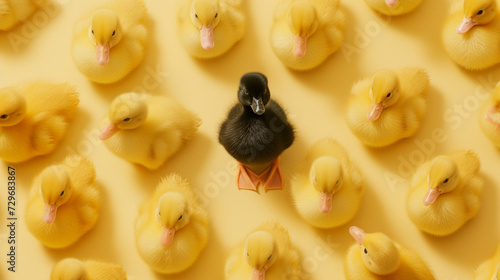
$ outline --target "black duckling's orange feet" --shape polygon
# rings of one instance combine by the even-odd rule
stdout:
[[[283,178],[280,166],[279,158],[277,158],[267,169],[260,174],[257,174],[251,170],[247,167],[240,163],[238,164],[237,181],[237,185],[239,190],[252,190],[258,192],[258,188],[259,184],[263,186],[265,190],[279,190],[283,189]]]

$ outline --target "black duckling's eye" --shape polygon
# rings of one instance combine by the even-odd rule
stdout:
[[[63,196],[65,192],[63,190],[60,195],[61,196]]]
[[[95,31],[91,30],[92,34],[94,34],[94,32]]]
[[[444,183],[446,183],[450,180],[448,178],[444,180]]]
[[[269,261],[272,257],[272,255],[270,255],[267,260]]]
[[[113,31],[112,36],[115,36],[116,32],[117,31]]]
[[[392,93],[388,93],[386,97],[388,98],[391,97]]]
[[[218,13],[216,13],[215,16],[216,19],[218,17]]]
[[[368,249],[364,248],[364,254],[368,254],[367,250]]]
[[[478,15],[484,14],[482,13],[485,11],[481,10],[477,12],[477,16]]]
[[[132,119],[129,118],[126,118],[122,121],[127,122],[128,122]]]
[[[196,14],[195,15],[195,16],[198,20],[198,15]]]
[[[178,218],[179,222],[183,217],[182,215]]]
[[[161,213],[159,212],[158,211],[158,216],[162,217],[161,216]]]
[[[245,254],[248,256],[246,257],[249,257],[249,253]]]
[[[0,117],[1,119],[5,119],[9,116],[5,114],[3,115],[1,115]]]

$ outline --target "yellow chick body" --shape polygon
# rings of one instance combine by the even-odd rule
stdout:
[[[127,275],[122,265],[117,265],[115,264],[92,260],[82,261],[72,258],[66,258],[57,263],[52,270],[50,280],[127,280]]]
[[[495,89],[493,95],[490,100],[486,102],[480,113],[480,126],[485,135],[489,138],[496,147],[500,148],[500,84],[497,84]]]
[[[9,87],[0,89],[0,132],[0,158],[8,162],[22,162],[39,155],[45,155],[51,153],[57,146],[67,130],[76,113],[79,102],[79,95],[74,86],[67,83],[58,84],[44,81],[39,81],[16,87]]]
[[[80,156],[70,156],[65,159],[63,163],[51,166],[42,171],[32,187],[26,209],[26,223],[29,231],[44,245],[51,248],[63,248],[71,245],[87,232],[94,227],[100,212],[101,202],[101,188],[95,181],[95,172],[93,164],[87,158]]]
[[[406,14],[412,11],[418,7],[424,0],[365,0],[366,3],[374,10],[385,15],[394,16]]]
[[[496,251],[494,255],[491,259],[487,260],[484,262],[476,269],[475,276],[474,280],[495,280],[500,279],[500,246],[499,246]]]
[[[463,4],[458,1],[456,6],[452,8],[452,12],[445,22],[443,29],[442,38],[444,47],[448,54],[455,63],[464,68],[470,70],[480,70],[488,68],[500,62],[500,17],[496,0],[464,0]]]
[[[242,4],[243,0],[187,0],[185,1],[180,1],[177,17],[177,27],[181,43],[188,53],[192,56],[196,58],[206,59],[218,57],[230,50],[234,44],[241,40],[245,32],[246,26],[246,21],[243,12]]]
[[[478,157],[474,152],[470,151],[457,151],[449,156],[439,156],[428,162],[423,164],[415,173],[413,177],[410,190],[407,199],[407,211],[410,218],[419,229],[433,235],[442,236],[448,235],[454,232],[464,225],[467,221],[476,215],[480,206],[480,197],[484,183],[483,179],[479,176],[480,162]]]
[[[357,243],[352,245],[349,249],[345,258],[344,265],[344,273],[346,280],[423,280],[435,280],[434,276],[427,266],[417,254],[395,242],[382,233],[365,233],[362,229],[355,227],[351,227],[350,232]]]
[[[409,137],[416,132],[427,109],[427,95],[426,91],[429,86],[429,77],[426,71],[418,67],[406,67],[396,73],[388,70],[382,70],[375,73],[373,77],[359,81],[352,87],[352,94],[348,102],[346,122],[355,136],[366,145],[372,147],[383,147],[394,143],[401,139]]]
[[[308,70],[316,67],[326,60],[329,56],[338,50],[344,38],[343,32],[345,17],[340,7],[340,0],[280,0],[274,16],[274,22],[271,31],[271,45],[274,52],[285,65],[295,70]]]
[[[107,2],[97,9],[84,15],[75,25],[71,49],[73,61],[80,72],[93,82],[105,84],[115,83],[126,76],[141,63],[145,54],[145,49],[148,33],[148,15],[144,0],[116,0]]]
[[[151,198],[141,206],[136,221],[135,233],[137,250],[144,261],[156,272],[167,274],[177,273],[185,270],[195,262],[203,248],[206,246],[208,237],[208,216],[206,210],[199,203],[189,184],[178,175],[172,174],[162,180]]]
[[[108,116],[104,118],[101,124],[101,132],[99,136],[109,150],[125,160],[140,164],[150,169],[157,169],[186,142],[195,134],[201,122],[198,116],[185,108],[175,100],[167,97],[133,93],[126,93],[117,97],[111,104]]]
[[[0,0],[0,30],[6,31],[12,28],[21,22],[25,21],[28,17],[32,15],[36,9],[45,4],[46,0]]]
[[[244,242],[240,243],[232,250],[226,263],[225,270],[226,280],[246,280],[250,279],[255,280],[279,280],[283,279],[292,280],[298,280],[303,279],[301,269],[301,255],[292,245],[287,229],[279,223],[275,222],[267,222],[258,228],[249,235]]]
[[[303,219],[312,225],[321,228],[330,228],[339,226],[346,223],[354,217],[358,210],[361,203],[361,198],[364,191],[364,181],[361,173],[358,167],[350,160],[346,151],[335,139],[327,138],[316,142],[308,151],[306,158],[297,175],[291,180],[291,193],[296,209]]]

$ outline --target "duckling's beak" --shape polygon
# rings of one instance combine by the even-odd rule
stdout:
[[[368,113],[367,119],[370,121],[374,121],[378,119],[384,109],[383,105],[380,103],[372,103],[369,114]]]
[[[252,276],[251,280],[265,280],[265,276],[266,270],[265,268],[258,270],[254,268],[252,270]]]
[[[212,49],[214,46],[213,29],[213,25],[211,25],[208,27],[207,27],[204,25],[203,25],[200,31],[201,41],[201,45],[203,49],[207,50],[207,51]]]
[[[391,7],[395,6],[398,2],[398,0],[385,0],[385,2],[387,5],[387,6]]]
[[[476,23],[471,19],[473,18],[464,18],[460,25],[458,26],[457,31],[458,34],[463,34],[469,31],[472,27],[476,25]]]
[[[301,36],[295,35],[294,39],[293,50],[294,55],[299,58],[303,57],[306,53],[307,40],[307,36],[299,37]]]
[[[485,116],[485,119],[490,122],[497,125],[500,125],[500,111],[499,113],[497,107],[493,106],[487,112]]]
[[[98,136],[100,140],[105,140],[111,137],[117,132],[119,131],[119,128],[114,124],[110,124],[112,123],[108,124],[102,128]]]
[[[43,220],[46,224],[50,224],[51,223],[55,220],[58,206],[54,205],[50,205],[46,203],[45,202],[45,206],[43,214]]]
[[[261,115],[265,113],[265,107],[263,103],[262,98],[258,98],[257,100],[254,96],[251,106],[251,107],[254,113],[258,115]]]
[[[320,192],[320,196],[319,209],[321,213],[326,214],[330,212],[332,208],[332,199],[333,195],[332,193],[328,193]]]
[[[97,63],[101,66],[105,66],[109,61],[110,48],[109,44],[105,44],[103,45],[100,43],[98,43],[96,47],[97,55],[96,60],[97,58]]]
[[[175,233],[176,232],[175,228],[168,228],[162,227],[160,241],[160,243],[163,247],[168,248],[172,243],[174,239]]]
[[[423,204],[426,206],[428,206],[432,204],[436,201],[440,194],[440,192],[436,189],[438,188],[429,188],[425,197],[423,201]]]
[[[356,241],[359,245],[363,245],[363,240],[366,234],[365,233],[361,228],[355,226],[351,226],[349,230],[349,232],[351,235]]]

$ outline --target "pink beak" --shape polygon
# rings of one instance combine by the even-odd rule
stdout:
[[[363,245],[363,240],[366,234],[365,233],[361,228],[355,226],[351,226],[349,230],[349,232],[351,235],[356,241],[359,245]]]
[[[327,193],[321,192],[320,195],[319,209],[321,213],[326,214],[330,212],[332,208],[332,198],[333,194],[331,193]]]
[[[105,44],[105,45],[98,44],[96,48],[97,52],[97,57],[96,55],[97,62],[100,66],[104,66],[109,63],[110,48],[109,44]]]
[[[200,37],[201,35],[200,41],[201,39],[201,44],[202,48],[208,51],[212,49],[214,46],[213,27],[211,24],[209,27],[205,27],[205,25],[203,25],[200,31]]]
[[[457,31],[458,34],[463,34],[469,31],[476,23],[471,20],[473,19],[469,18],[464,18],[460,25],[458,26]]]
[[[373,121],[377,120],[380,116],[384,108],[381,103],[372,103],[369,114],[368,113],[367,118],[369,121]]]
[[[300,37],[296,35],[295,35],[294,39],[293,50],[294,55],[299,58],[303,57],[306,53],[307,37],[307,36]]]
[[[425,197],[423,201],[423,204],[426,206],[428,206],[432,204],[436,201],[440,194],[440,192],[436,189],[438,188],[429,188]]]
[[[46,203],[45,202],[45,206],[43,214],[43,220],[46,224],[50,224],[51,223],[55,220],[58,206],[54,205],[50,205]]]
[[[485,119],[490,122],[497,125],[500,125],[500,122],[495,121],[495,118],[492,116],[498,113],[498,111],[497,107],[493,106],[487,112],[485,116]]]
[[[176,230],[173,228],[162,228],[160,240],[160,244],[164,247],[166,248],[170,247],[174,239],[175,234]]]
[[[260,270],[253,268],[252,271],[252,276],[251,280],[265,280],[265,278],[266,270],[264,268]]]
[[[395,6],[398,2],[398,0],[385,0],[385,3],[390,7],[391,7]]]
[[[102,128],[98,136],[100,140],[105,140],[113,136],[115,133],[119,131],[119,128],[115,127],[117,126],[113,124],[108,124]]]

